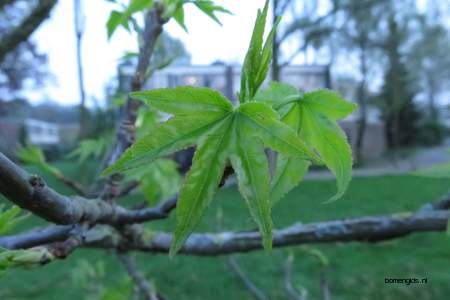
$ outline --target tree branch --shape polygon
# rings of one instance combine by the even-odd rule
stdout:
[[[146,208],[135,210],[123,210],[119,212],[118,219],[118,223],[126,224],[137,223],[142,223],[146,222],[150,220],[164,219],[168,217],[171,211],[176,208],[178,197],[176,194],[175,196],[155,207],[150,208]]]
[[[379,216],[374,216],[321,222],[306,224],[296,224],[273,232],[273,248],[307,244],[346,242],[376,242],[403,237],[413,233],[437,231],[445,231],[450,217],[450,212],[446,210],[420,212],[415,214],[408,213]],[[108,225],[98,225],[85,233],[83,246],[92,248],[119,249],[123,251],[132,250],[155,253],[168,253],[172,237],[170,233],[154,231],[143,231],[133,239],[123,237],[120,232]],[[254,231],[246,232],[195,233],[190,236],[181,250],[181,254],[201,256],[215,256],[241,252],[248,252],[262,249],[260,234]],[[48,240],[52,235],[47,233],[59,230],[49,228],[41,231],[0,238],[0,246],[11,249],[8,245],[23,245],[32,246],[33,242],[42,239]],[[64,239],[64,233],[70,236],[70,230],[65,227],[60,227],[60,234],[54,234],[55,239]],[[16,243],[10,241],[21,241]]]
[[[176,206],[177,196],[156,207],[132,211],[119,206],[112,205],[104,201],[79,197],[68,197],[60,194],[45,185],[38,176],[31,176],[0,153],[0,193],[4,194],[8,199],[20,206],[49,221],[61,224],[73,224],[83,222],[87,222],[91,224],[102,223],[114,225],[140,223],[152,220],[165,218]],[[449,205],[450,197],[446,195],[429,209],[421,209],[415,214],[405,214],[357,218],[315,223],[306,225],[298,224],[279,230],[274,231],[273,243],[275,247],[312,243],[321,243],[353,241],[360,241],[371,242],[401,237],[414,232],[441,231],[446,229],[450,212],[445,210],[433,210],[434,207],[440,209]],[[261,248],[260,236],[258,232],[225,232],[217,233],[192,234],[180,252],[195,255],[217,255],[256,250]],[[172,237],[170,233],[154,232],[150,235],[144,233],[139,237],[131,242],[111,227],[102,227],[101,232],[94,228],[86,234],[91,236],[86,245],[107,248],[168,253]],[[32,240],[38,240],[36,232],[27,236]],[[60,235],[54,234],[60,239]],[[22,243],[26,243],[22,237]]]
[[[42,22],[47,19],[49,15],[51,10],[55,5],[57,1],[55,0],[40,0],[28,16],[23,19],[21,23],[10,32],[4,36],[1,37],[0,42],[0,63],[8,53],[13,50],[22,42],[28,39],[29,37]]]
[[[296,224],[273,232],[273,247],[282,247],[306,244],[344,242],[376,242],[403,237],[416,232],[445,231],[450,215],[450,211],[438,211],[422,212],[415,214],[408,213],[391,215],[365,217],[304,224]],[[188,238],[180,253],[189,255],[206,256],[215,256],[240,252],[248,252],[262,249],[261,238],[259,232],[194,233]],[[86,247],[96,247],[112,249],[116,248],[156,253],[168,253],[173,234],[163,232],[145,231],[140,236],[132,241],[123,238],[113,229],[103,226],[101,230],[88,234]]]
[[[121,254],[117,254],[118,259],[122,264],[133,281],[146,300],[158,300],[160,299],[156,293],[154,292],[145,278],[137,269],[135,263],[132,258],[122,252]]]
[[[140,183],[138,180],[135,180],[128,182],[126,185],[121,188],[117,195],[118,198],[127,196],[128,195],[135,189],[138,187],[139,187]]]
[[[163,26],[167,20],[162,18],[162,9],[159,5],[155,4],[154,8],[147,12],[145,18],[144,30],[142,36],[144,42],[139,51],[139,55],[137,67],[131,83],[131,91],[137,91],[142,89],[149,64],[152,55],[157,41],[163,29]],[[102,169],[111,165],[123,154],[125,150],[131,146],[135,139],[135,125],[138,109],[141,103],[128,96],[125,107],[124,116],[122,121],[116,130],[116,134],[112,149],[102,165]],[[119,192],[115,187],[122,178],[120,174],[116,174],[107,179],[98,189],[103,191],[102,196],[103,199],[110,201],[118,196]]]
[[[87,192],[83,185],[82,185],[78,182],[72,179],[67,177],[62,174],[60,174],[57,178],[68,187],[72,189],[74,191],[81,196],[87,196],[88,193]]]
[[[0,2],[0,10],[3,10],[4,7],[11,4],[16,1],[18,0],[3,0],[1,1]]]
[[[291,300],[307,300],[307,295],[297,290],[293,284],[292,275],[294,256],[290,254],[287,259],[284,267],[285,267],[284,288],[287,294]]]
[[[331,294],[328,282],[326,270],[325,268],[322,268],[320,272],[320,290],[322,298],[322,300],[331,300]]]
[[[98,199],[89,199],[77,196],[69,197],[58,193],[46,185],[42,178],[36,175],[31,175],[10,160],[0,152],[0,193],[6,196],[10,201],[44,219],[57,224],[74,224],[82,222],[115,224],[140,223],[152,220],[166,218],[170,212],[176,207],[176,197],[170,199],[166,202],[154,208],[146,208],[139,210],[128,210],[120,206],[114,205]]]
[[[24,233],[16,235],[8,236],[4,236],[0,237],[0,247],[1,247],[13,250],[14,249],[25,249],[34,247],[55,242],[62,241],[66,240],[69,236],[71,232],[75,227],[75,225],[65,225],[61,226],[53,226],[45,228],[37,229]]]
[[[226,262],[227,266],[232,270],[243,283],[249,292],[253,295],[255,299],[260,300],[269,300],[269,299],[248,277],[240,267],[236,260],[233,256],[229,256],[228,258],[227,256]]]

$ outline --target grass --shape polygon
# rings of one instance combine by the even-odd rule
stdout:
[[[413,234],[402,239],[376,244],[348,243],[311,246],[325,253],[330,261],[328,272],[333,299],[447,299],[450,292],[450,241],[444,233]],[[338,201],[330,204],[321,203],[334,193],[334,181],[307,181],[294,190],[274,208],[273,217],[277,228],[300,221],[304,223],[339,218],[401,212],[415,210],[423,204],[437,198],[449,188],[448,181],[407,176],[384,176],[369,178],[355,178],[345,196]],[[179,255],[172,259],[165,255],[155,255],[136,253],[139,267],[169,299],[253,299],[242,284],[226,266],[223,258],[190,257]],[[0,278],[0,299],[90,299],[81,287],[73,284],[72,275],[80,260],[86,260],[93,265],[102,260],[105,266],[105,274],[103,281],[106,286],[113,286],[121,282],[123,275],[122,269],[110,251],[80,250],[67,259],[34,270],[12,270]],[[262,252],[236,255],[236,259],[252,280],[273,299],[287,299],[283,289],[283,265],[290,250],[295,252],[296,258],[294,265],[294,281],[308,290],[311,299],[318,299],[320,265],[315,258],[293,248],[274,249],[270,254]],[[198,231],[213,231],[217,226],[217,211],[223,211],[222,227],[228,230],[247,230],[255,227],[239,194],[233,186],[219,192],[212,206],[208,211],[199,227]],[[385,284],[385,277],[398,278],[427,278],[427,284],[406,285],[398,284]],[[170,219],[149,224],[151,228],[172,230],[175,224],[174,215]],[[48,182],[63,192],[68,192],[49,177]],[[41,222],[32,218],[24,228]],[[75,169],[68,164],[59,166],[68,171]]]

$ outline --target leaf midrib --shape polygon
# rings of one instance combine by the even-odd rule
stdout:
[[[129,164],[134,164],[140,162],[138,161],[146,160],[146,157],[153,155],[155,157],[147,162],[151,162],[156,159],[157,159],[158,155],[158,153],[161,153],[172,145],[184,139],[186,135],[185,136],[181,136],[173,140],[169,143],[167,143],[160,147],[158,147],[158,151],[154,150],[151,150],[147,152],[142,156],[138,158],[132,159],[131,159],[126,163]],[[224,114],[223,116],[219,117],[219,118],[207,123],[193,131],[188,134],[191,135],[197,135],[206,130],[207,131],[206,127],[207,128],[211,127],[214,123],[218,123],[225,119],[230,114]],[[123,171],[129,170],[130,169],[137,168],[135,167],[127,167],[129,168],[124,168]],[[195,145],[195,142],[193,142],[189,144],[190,146]]]
[[[292,148],[293,148],[299,153],[301,152],[304,157],[312,159],[311,158],[307,153],[307,149],[300,149],[294,144],[288,142],[283,139],[281,139],[276,135],[274,134],[263,125],[256,121],[257,120],[253,118],[244,113],[244,114],[248,120],[257,125],[258,127],[259,128],[268,133],[273,137],[274,137],[279,141]]]
[[[194,207],[197,207],[200,197],[200,195],[204,193],[205,188],[207,180],[211,171],[211,168],[208,168],[206,176],[203,176],[202,179],[201,183],[201,187],[198,191],[194,199],[194,205],[191,205],[188,210],[188,216],[189,223],[191,222],[192,218],[192,212],[194,211]],[[233,120],[228,120],[228,124],[224,124],[220,126],[218,130],[223,126],[227,126],[227,129],[225,130],[225,134],[222,135],[219,142],[218,141],[217,147],[218,151],[216,151],[216,154],[214,159],[217,160],[218,153],[222,150],[221,148],[223,140],[224,142],[224,137],[230,134],[226,131],[229,130],[230,126],[233,122]],[[184,227],[182,231],[184,233],[186,229],[186,227]],[[230,114],[226,116],[228,117],[232,116]]]
[[[253,172],[253,168],[250,168],[248,163],[246,162],[249,162],[248,158],[248,154],[244,147],[239,147],[240,151],[237,153],[244,152],[245,160],[241,160],[247,165],[249,172],[251,182],[254,182],[255,177]],[[254,188],[253,184],[249,183],[254,195],[256,195],[257,199],[263,199],[260,195],[259,190]],[[260,216],[261,220],[265,220],[264,213],[264,212],[261,205],[256,205]],[[238,141],[242,143],[243,142],[242,137],[238,129],[237,131]],[[263,222],[260,222],[264,230],[264,232],[268,232],[267,229],[265,221],[261,221]],[[239,120],[239,115],[238,113],[236,119]]]

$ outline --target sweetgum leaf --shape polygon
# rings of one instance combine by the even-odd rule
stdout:
[[[150,133],[139,140],[129,148],[125,152],[116,163],[111,166],[104,171],[102,175],[107,175],[132,169],[142,167],[158,158],[165,156],[195,145],[199,137],[210,129],[210,127],[224,117],[224,113],[207,113],[209,114],[177,116],[164,123],[158,124]]]
[[[175,11],[173,15],[174,20],[182,27],[185,32],[189,32],[188,31],[187,27],[185,23],[185,18],[184,7],[181,5],[179,5],[177,9]]]
[[[231,142],[231,134],[232,118],[230,116],[217,124],[204,138],[195,154],[192,165],[186,176],[186,179],[181,189],[177,205],[177,220],[178,220],[170,250],[170,255],[174,255],[183,245],[189,235],[200,221],[204,211],[209,205],[217,189],[223,174],[227,159],[228,149]]]
[[[351,149],[347,141],[345,134],[337,124],[337,120],[341,119],[347,116],[356,108],[355,104],[346,101],[337,94],[328,90],[319,90],[302,95],[298,92],[294,91],[295,88],[284,84],[271,84],[267,90],[262,92],[256,97],[258,100],[269,104],[283,112],[283,121],[296,131],[305,142],[319,153],[321,158],[327,167],[332,171],[336,178],[337,182],[337,193],[328,201],[333,201],[341,197],[344,193],[351,179],[352,161]],[[273,193],[274,201],[276,201],[295,186],[294,179],[299,181],[303,178],[302,174],[291,174],[292,171],[286,170],[292,166],[288,163],[284,163],[286,169],[276,168],[279,176],[275,176],[272,186],[277,188]],[[305,166],[299,161],[295,169],[293,166],[291,170],[304,170]],[[283,165],[282,161],[286,161],[286,157],[280,156],[280,161],[279,165]],[[284,179],[280,176],[284,173]],[[279,97],[278,100],[273,97]]]
[[[241,86],[239,96],[240,103],[248,102],[252,100],[261,85],[266,78],[272,56],[272,42],[278,21],[272,29],[263,45],[264,40],[263,39],[267,15],[268,11],[269,1],[267,0],[262,11],[258,10],[257,16],[249,47],[242,67],[241,76]]]
[[[307,105],[301,105],[301,117],[300,134],[305,141],[316,149],[320,154],[327,167],[334,173],[337,181],[337,193],[328,201],[333,201],[339,199],[344,193],[351,179],[352,163],[352,158],[351,149],[347,141],[345,133],[341,129],[334,120],[330,119],[324,114]]]
[[[320,159],[317,156],[302,140],[298,138],[296,132],[291,128],[278,120],[278,116],[276,112],[268,106],[262,103],[252,102],[241,105],[239,109],[243,116],[243,120],[252,127],[259,138],[266,146],[278,152],[301,157],[320,163]]]
[[[176,116],[152,129],[148,135],[141,138],[112,166],[106,170],[105,174],[124,171],[133,168],[148,166],[149,162],[187,147],[197,145],[192,166],[188,172],[181,189],[177,206],[177,223],[169,253],[173,255],[182,248],[184,243],[200,221],[204,212],[212,200],[222,178],[224,169],[228,161],[236,172],[239,188],[249,208],[250,213],[260,230],[264,249],[270,249],[272,244],[272,223],[270,215],[271,207],[270,197],[279,198],[299,181],[312,161],[321,163],[321,158],[311,149],[316,145],[310,145],[301,139],[302,120],[300,116],[301,110],[297,100],[303,97],[296,92],[293,98],[280,106],[289,115],[290,108],[297,107],[297,112],[294,121],[283,123],[279,115],[269,104],[255,101],[254,97],[265,77],[272,55],[270,46],[274,30],[270,34],[263,46],[264,27],[268,9],[268,0],[264,9],[259,11],[250,45],[243,68],[240,99],[242,104],[236,108],[218,92],[205,88],[182,87],[131,93],[131,96],[146,102],[151,107]],[[268,160],[264,146],[274,150],[287,161],[281,161],[277,171],[275,184],[269,185],[270,177]],[[170,4],[179,3],[165,1]]]
[[[108,40],[110,39],[118,27],[119,25],[123,25],[124,27],[127,25],[124,25],[124,19],[126,23],[127,21],[125,18],[124,13],[117,11],[113,10],[110,14],[109,18],[106,25],[107,29],[107,34]]]
[[[194,87],[186,86],[181,86],[172,89],[166,88],[147,91],[134,92],[130,94],[133,98],[141,100],[149,105],[167,113],[174,114],[178,114],[220,112],[229,112],[233,109],[231,102],[219,92],[209,88]]]
[[[298,185],[302,180],[308,169],[311,163],[309,161],[297,156],[291,156],[281,153],[278,154],[275,172],[271,182],[270,197],[272,204],[274,204],[284,196],[288,192]],[[299,107],[295,106],[292,110],[291,109],[282,120],[282,121],[298,132],[300,127],[300,120]]]
[[[221,6],[217,5],[212,1],[206,0],[198,0],[193,3],[200,9],[200,10],[220,25],[222,25],[222,24],[216,15],[216,11],[217,12],[228,14],[232,14],[230,11]]]
[[[268,88],[259,90],[254,99],[258,102],[263,102],[269,105],[274,109],[279,112],[282,118],[287,112],[287,110],[284,114],[280,112],[286,108],[286,107],[290,109],[290,106],[286,105],[300,99],[301,96],[296,88],[290,85],[277,82],[271,81]]]
[[[308,107],[315,111],[324,115],[329,119],[338,120],[342,119],[346,117],[352,113],[357,107],[357,105],[344,99],[335,92],[327,89],[319,90],[304,94],[304,95],[301,101],[308,105]]]
[[[263,245],[266,250],[270,250],[272,246],[272,221],[270,215],[269,186],[269,170],[267,157],[264,151],[263,144],[250,132],[245,132],[252,129],[244,124],[239,124],[243,120],[239,120],[237,125],[241,128],[236,131],[236,139],[233,151],[230,157],[231,164],[237,175],[239,189],[245,200],[249,208],[251,215],[257,224],[261,233]]]

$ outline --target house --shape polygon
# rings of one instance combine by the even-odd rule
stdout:
[[[232,100],[236,100],[235,96],[240,87],[240,76],[241,66],[235,65],[226,65],[222,63],[217,63],[212,65],[178,66],[171,66],[161,70],[156,71],[147,83],[146,88],[158,88],[182,86],[184,85],[210,87],[220,91]],[[320,88],[331,88],[330,80],[329,69],[327,65],[310,65],[306,66],[300,65],[282,67],[280,74],[280,81],[293,85],[304,91],[309,91]]]
[[[11,157],[14,156],[16,145],[27,143],[44,148],[59,147],[63,139],[61,132],[62,128],[60,124],[42,121],[30,118],[20,120],[12,118],[0,118],[0,151]]]
[[[38,146],[54,145],[58,145],[60,143],[59,126],[56,124],[37,120],[31,119],[27,119],[23,121],[27,140],[30,144]]]
[[[218,63],[219,64],[194,66],[171,66],[161,70],[156,71],[146,84],[147,89],[182,86],[185,85],[210,87],[219,90],[225,95],[236,102],[236,95],[240,86],[240,76],[241,66]],[[282,68],[280,74],[280,81],[290,84],[305,92],[323,88],[332,88],[330,75],[329,66],[325,65],[291,65]],[[365,134],[363,140],[363,155],[365,159],[374,159],[383,155],[387,149],[384,133],[384,124],[378,116],[378,111],[373,108],[369,108],[369,114]],[[358,111],[346,119],[341,121],[340,124],[347,136],[350,143],[353,149],[356,143]],[[354,83],[342,85],[338,83],[337,89],[341,92],[346,99],[355,99],[356,95],[356,85]]]

